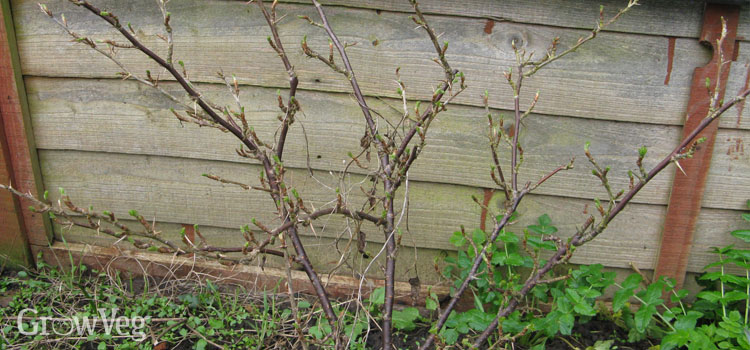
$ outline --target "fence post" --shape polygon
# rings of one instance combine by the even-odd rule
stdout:
[[[706,141],[698,147],[692,159],[683,160],[680,164],[684,172],[677,170],[675,174],[668,205],[657,263],[654,275],[674,278],[679,289],[683,284],[693,240],[693,235],[700,210],[713,151],[713,147],[719,123],[713,123],[697,136],[706,137]],[[716,78],[720,62],[720,50],[725,60],[730,61],[734,57],[735,39],[739,18],[739,6],[708,3],[704,11],[703,26],[700,40],[709,43],[713,49],[713,59],[705,66],[695,69],[693,77],[686,119],[682,135],[687,137],[708,113],[710,96],[718,88],[719,100],[723,98],[731,64],[727,64],[722,67],[720,80],[717,85]],[[721,48],[716,45],[722,31],[722,18],[726,19],[727,35]],[[711,87],[710,92],[706,85],[706,79],[710,79]]]
[[[2,156],[0,167],[0,180],[5,184],[10,183],[19,190],[37,196],[42,192],[40,170],[32,132],[24,84],[21,73],[10,4],[10,0],[0,0],[0,17],[3,23],[0,27],[0,128],[0,145]],[[47,246],[52,236],[50,222],[40,214],[32,212],[29,208],[30,203],[23,199],[11,198],[8,193],[2,193],[0,197],[0,247],[0,253],[11,257],[14,262],[27,264],[33,261],[28,244]]]

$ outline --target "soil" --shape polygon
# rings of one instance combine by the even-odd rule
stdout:
[[[547,342],[545,350],[568,350],[575,349],[571,345],[581,349],[594,346],[597,341],[615,340],[611,347],[622,350],[648,350],[653,344],[647,340],[631,343],[627,342],[627,331],[617,325],[611,321],[597,317],[584,324],[576,324],[572,331],[573,336],[567,336],[564,341],[560,336]]]

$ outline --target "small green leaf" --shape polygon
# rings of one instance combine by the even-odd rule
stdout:
[[[407,331],[415,329],[416,327],[415,321],[419,318],[419,310],[413,307],[409,307],[402,310],[394,310],[392,314],[393,326],[394,328]]]
[[[439,304],[438,303],[436,299],[435,299],[431,296],[430,296],[426,298],[425,303],[425,308],[428,310],[437,310]]]
[[[482,230],[477,228],[473,231],[472,235],[472,239],[476,245],[483,245],[486,240],[486,233]]]
[[[552,221],[551,222],[551,218],[546,214],[542,214],[538,219],[538,223],[543,226],[550,226]]]
[[[375,289],[371,294],[369,298],[370,303],[377,305],[381,305],[384,304],[385,293],[385,289],[384,287],[380,287],[380,288]]]
[[[504,242],[507,243],[515,243],[519,242],[519,239],[517,235],[512,232],[502,230],[499,235],[498,238]]]
[[[459,248],[465,245],[466,244],[466,240],[464,236],[461,231],[458,231],[454,232],[450,239],[450,243]]]
[[[634,316],[635,324],[637,331],[641,333],[644,333],[647,327],[651,321],[653,316],[657,311],[655,305],[644,305],[636,312]]]
[[[195,344],[195,350],[205,350],[206,346],[207,346],[207,341],[204,339],[199,339]]]
[[[568,313],[561,315],[558,320],[560,333],[564,335],[571,335],[573,326],[574,326],[575,318],[572,314]]]
[[[645,146],[643,146],[639,148],[639,157],[642,158],[647,154],[647,147]]]
[[[698,319],[703,316],[703,313],[696,311],[691,310],[685,315],[678,315],[677,320],[674,324],[675,329],[679,331],[684,330],[688,331],[694,329],[696,325]]]
[[[736,230],[731,232],[731,235],[744,241],[750,243],[750,230]],[[742,215],[746,215],[748,214],[744,214]]]
[[[458,332],[454,329],[445,329],[439,333],[442,339],[446,344],[451,345],[455,344],[458,338]]]

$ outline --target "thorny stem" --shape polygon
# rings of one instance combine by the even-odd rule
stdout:
[[[434,340],[435,334],[439,333],[462,295],[468,287],[470,282],[475,278],[479,267],[484,258],[488,246],[496,241],[500,233],[510,220],[512,214],[516,209],[525,195],[528,193],[526,189],[517,194],[512,203],[501,220],[496,225],[486,244],[482,248],[475,258],[469,273],[463,281],[461,285],[456,291],[442,312],[437,322],[433,328],[434,332],[431,333],[420,348],[420,350],[425,350],[431,347]]]
[[[350,82],[356,99],[364,115],[370,140],[376,145],[381,168],[378,173],[383,180],[385,196],[384,205],[386,212],[384,231],[386,239],[385,298],[383,314],[383,348],[390,350],[392,346],[392,315],[394,299],[395,273],[395,266],[397,246],[395,235],[396,231],[394,201],[396,191],[408,173],[409,169],[423,148],[426,129],[438,113],[445,109],[445,105],[465,88],[463,77],[461,75],[461,89],[446,101],[442,102],[446,92],[451,90],[454,80],[459,72],[451,69],[445,57],[447,43],[441,48],[437,41],[437,36],[427,23],[416,2],[411,1],[418,18],[411,18],[427,31],[438,55],[440,64],[446,75],[446,80],[433,95],[431,104],[405,134],[398,148],[392,151],[388,144],[394,145],[396,131],[385,138],[379,134],[370,110],[361,91],[346,52],[346,46],[342,44],[332,29],[318,0],[312,0],[323,24],[318,24],[307,18],[314,25],[324,28],[342,60],[345,68],[344,74]],[[303,39],[303,50],[308,56],[316,57],[338,72],[342,72],[341,68],[334,63],[332,49],[328,59],[311,50]],[[408,147],[415,134],[420,134],[421,142],[407,152]],[[401,157],[408,152],[406,159]]]
[[[279,139],[276,145],[276,155],[280,158],[282,158],[285,142],[289,127],[293,123],[295,114],[298,108],[296,100],[296,94],[298,83],[298,78],[286,54],[279,36],[277,28],[277,21],[275,9],[278,3],[276,0],[272,3],[270,13],[265,7],[262,0],[257,0],[256,2],[264,16],[272,33],[273,41],[269,38],[269,42],[274,50],[276,51],[283,63],[286,71],[289,76],[289,83],[290,87],[286,109],[282,122],[281,130],[279,134]]]
[[[699,125],[668,155],[662,161],[649,171],[647,176],[631,189],[625,195],[599,225],[591,229],[591,232],[587,233],[590,221],[572,237],[568,244],[560,246],[556,252],[538,272],[528,279],[516,297],[512,299],[474,343],[475,348],[481,346],[499,325],[499,319],[505,317],[514,311],[520,301],[531,289],[539,283],[540,278],[571,253],[572,249],[584,244],[597,236],[606,226],[629,202],[644,186],[668,165],[674,161],[674,157],[682,152],[691,145],[696,136],[725,112],[739,102],[744,100],[750,93],[750,89],[741,92],[733,99],[719,108],[703,119]]]
[[[238,138],[253,154],[263,165],[265,173],[272,191],[271,195],[273,199],[280,207],[280,212],[285,221],[289,221],[284,202],[282,201],[280,184],[273,166],[267,154],[260,149],[253,140],[249,139],[234,123],[224,119],[216,113],[212,107],[193,87],[179,71],[158,55],[144,45],[120,23],[118,18],[110,13],[99,9],[87,1],[75,0],[68,0],[74,4],[83,7],[106,21],[118,31],[139,50],[168,71],[177,81],[188,94],[211,118]],[[329,323],[334,327],[337,320],[326,291],[322,284],[309,259],[302,243],[298,235],[296,226],[292,225],[286,231],[290,238],[295,249],[298,261],[303,267],[313,285]]]

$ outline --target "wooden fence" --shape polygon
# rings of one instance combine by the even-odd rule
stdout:
[[[254,218],[273,223],[272,204],[265,194],[220,185],[200,175],[206,173],[254,182],[261,167],[236,156],[237,141],[217,131],[179,124],[168,109],[173,106],[151,88],[115,78],[120,68],[84,45],[77,44],[38,9],[37,0],[3,1],[7,51],[2,55],[2,93],[16,97],[1,100],[5,130],[0,157],[17,185],[38,194],[42,187],[54,194],[60,186],[79,204],[124,214],[133,209],[160,222],[163,234],[176,239],[181,225],[199,224],[206,236],[225,244],[244,242],[237,228]],[[521,135],[525,157],[522,179],[533,180],[575,155],[579,158],[575,169],[556,176],[521,205],[517,230],[547,212],[563,235],[572,233],[594,209],[592,199],[607,197],[582,156],[585,140],[601,163],[611,166],[613,186],[627,188],[627,169],[633,169],[638,147],[649,147],[646,165],[652,165],[678,143],[690,98],[693,70],[711,60],[712,52],[699,42],[704,12],[703,2],[646,1],[593,42],[543,71],[527,83],[525,102],[539,89],[541,97],[534,114],[526,122],[527,132]],[[410,172],[408,228],[399,257],[415,261],[422,281],[436,281],[431,261],[445,250],[454,250],[448,239],[459,226],[479,227],[482,209],[471,200],[474,195],[498,209],[499,194],[493,194],[482,92],[488,91],[494,114],[512,108],[511,90],[503,83],[502,72],[515,60],[510,42],[519,42],[529,51],[544,52],[552,39],[559,36],[563,47],[571,45],[597,22],[600,2],[608,16],[625,4],[622,0],[578,1],[551,0],[508,2],[473,0],[458,2],[423,0],[422,7],[449,46],[448,57],[453,66],[465,72],[469,87],[431,128],[429,146]],[[173,0],[170,4],[173,20],[176,58],[183,60],[193,82],[207,95],[222,104],[232,102],[215,72],[235,74],[242,85],[242,99],[251,123],[262,137],[272,137],[276,127],[275,95],[287,85],[285,71],[265,39],[269,33],[258,10],[242,1]],[[319,183],[335,187],[337,180],[328,173],[342,171],[348,152],[358,150],[364,124],[344,78],[318,62],[305,59],[298,46],[304,35],[312,47],[327,48],[325,33],[294,16],[315,14],[312,6],[303,1],[282,1],[278,11],[289,14],[279,27],[300,79],[303,129],[294,125],[284,154],[293,184],[317,206],[332,198],[332,191]],[[398,66],[410,99],[428,99],[441,74],[428,40],[408,18],[408,1],[323,1],[341,39],[358,44],[347,49],[359,80],[373,108],[388,116],[398,104],[394,72]],[[739,217],[750,195],[750,151],[745,154],[744,141],[750,137],[750,112],[741,108],[724,116],[719,126],[692,239],[680,244],[690,255],[682,268],[695,273],[711,260],[709,247],[733,243],[729,231],[743,225]],[[602,235],[575,253],[574,263],[601,263],[608,267],[655,269],[672,185],[676,170],[671,168],[647,186]],[[2,192],[3,216],[1,242],[3,252],[23,252],[17,259],[29,261],[26,238],[33,252],[49,249],[45,222]],[[154,34],[161,33],[159,12],[152,0],[117,1],[103,0],[99,4],[133,25],[140,40],[163,51],[166,47]],[[726,89],[728,97],[749,84],[750,8],[740,9],[734,58]],[[99,39],[118,38],[105,22],[62,0],[49,0],[46,5],[54,14],[64,13],[74,31]],[[330,269],[333,240],[345,233],[343,220],[332,218],[305,232],[315,264]],[[93,233],[54,227],[55,240],[104,246],[113,241]],[[135,72],[160,72],[144,55],[121,49],[120,59]],[[362,170],[351,168],[349,202],[364,201],[357,184],[364,179]],[[370,227],[368,250],[377,251],[383,238]],[[408,263],[398,274],[403,281],[415,276]],[[164,80],[161,87],[178,93],[176,84]]]

